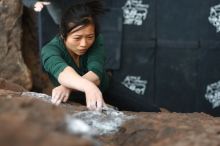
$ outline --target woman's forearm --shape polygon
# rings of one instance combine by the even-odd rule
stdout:
[[[93,82],[87,79],[80,76],[75,70],[70,67],[67,67],[59,74],[58,79],[59,83],[64,86],[68,88],[74,89],[80,91],[85,92],[86,90],[86,88],[88,88],[92,86],[94,86]]]
[[[102,94],[98,87],[92,82],[82,77],[72,68],[68,66],[59,74],[58,79],[61,85],[65,86],[68,88],[77,90],[81,91],[85,93],[86,101],[87,108],[91,110],[101,110],[101,109],[105,104],[104,100],[103,99]],[[66,88],[60,88],[60,86],[53,90],[54,91],[52,96],[53,98],[53,103],[57,104],[58,106],[61,102],[62,101],[67,101],[69,95],[67,95],[65,94],[70,93],[69,90],[64,89]]]
[[[94,72],[90,71],[88,72],[84,75],[82,76],[83,78],[88,80],[92,82],[97,86],[100,85],[100,79],[99,78]]]

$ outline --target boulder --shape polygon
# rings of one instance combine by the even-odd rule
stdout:
[[[15,92],[7,90],[0,90],[0,123],[1,121],[0,128],[1,132],[0,133],[0,145],[3,146],[50,146],[48,145],[55,146],[90,146],[94,145],[92,141],[88,139],[80,137],[75,136],[65,132],[64,121],[65,113],[63,110],[45,102],[38,100],[25,96],[21,96],[21,92]]]
[[[219,137],[220,129],[220,119],[203,113],[176,113],[162,112],[158,113],[142,112],[117,111],[111,108],[109,109],[105,109],[99,113],[96,111],[87,111],[85,106],[73,102],[63,103],[59,106],[52,105],[50,102],[50,96],[32,92],[15,92],[7,90],[0,90],[0,132],[0,145],[9,146],[15,145],[30,146],[56,145],[69,146],[77,145],[112,146],[162,146],[166,145],[179,146],[216,146],[220,145]],[[97,133],[92,133],[97,127],[99,128]],[[118,122],[116,125],[111,122]],[[73,122],[70,129],[69,130],[71,122]],[[113,125],[115,129],[111,129]],[[86,133],[84,132],[89,129]]]
[[[0,89],[10,90],[13,91],[18,92],[22,92],[27,91],[25,88],[19,85],[12,82],[6,80],[2,78],[0,78]]]

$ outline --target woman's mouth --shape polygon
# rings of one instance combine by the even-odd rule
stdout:
[[[84,49],[86,50],[80,50],[79,53],[82,54],[86,52],[88,50]]]

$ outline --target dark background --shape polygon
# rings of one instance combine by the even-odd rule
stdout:
[[[220,78],[220,34],[216,33],[216,29],[208,20],[210,13],[210,7],[214,6],[220,3],[218,0],[143,0],[141,4],[150,4],[148,11],[147,18],[141,26],[123,24],[123,12],[122,8],[128,0],[105,0],[106,5],[108,12],[100,19],[101,27],[101,31],[104,37],[107,56],[106,68],[114,70],[114,78],[122,83],[127,76],[139,76],[143,80],[147,81],[144,98],[154,103],[171,111],[180,112],[205,112],[216,116],[220,116],[220,108],[218,107],[213,109],[211,104],[205,97],[207,85],[217,82]],[[48,42],[58,31],[58,26],[53,22],[46,9],[39,14],[39,24],[40,46]],[[61,2],[63,7],[70,5],[71,0],[65,0]]]

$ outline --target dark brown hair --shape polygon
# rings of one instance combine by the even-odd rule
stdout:
[[[99,27],[98,23],[97,16],[104,13],[103,1],[101,0],[80,0],[80,1],[75,3],[66,10],[63,14],[61,19],[60,30],[60,36],[64,39],[66,38],[68,33],[70,32],[75,28],[79,26],[83,26],[76,30],[76,31],[81,29],[89,24],[94,24],[95,26],[95,35],[97,36],[99,32]]]

